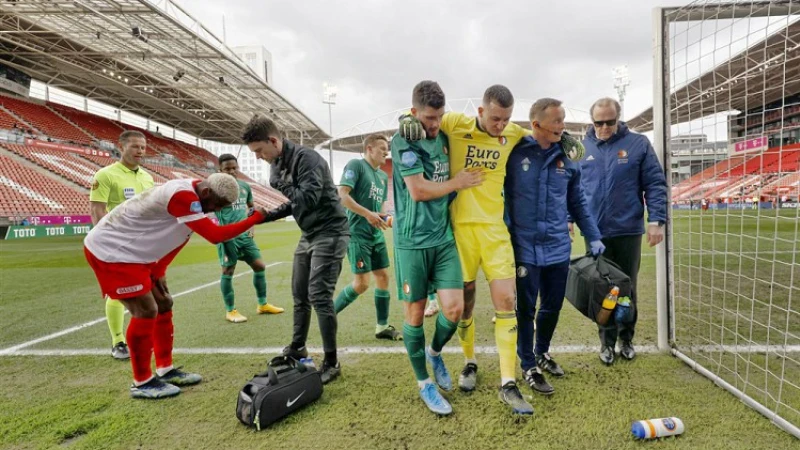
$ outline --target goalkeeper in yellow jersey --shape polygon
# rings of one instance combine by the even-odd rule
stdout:
[[[531,132],[510,121],[515,101],[509,89],[501,85],[493,85],[485,91],[477,118],[451,112],[444,115],[440,129],[450,140],[450,162],[451,178],[464,169],[481,169],[485,175],[485,181],[481,186],[461,192],[455,198],[451,206],[452,224],[465,282],[464,312],[457,331],[464,353],[466,362],[459,378],[459,388],[463,391],[475,390],[478,368],[474,347],[475,326],[473,316],[475,301],[475,282],[479,267],[483,270],[490,287],[490,293],[496,316],[495,337],[500,361],[501,383],[500,397],[504,400],[504,393],[516,389],[515,374],[516,363],[517,321],[515,311],[515,262],[510,236],[503,219],[504,210],[503,187],[508,157],[516,144]],[[424,132],[413,117],[403,116],[400,125],[400,134],[407,139],[419,139]],[[563,149],[571,159],[581,159],[582,147],[572,139]]]

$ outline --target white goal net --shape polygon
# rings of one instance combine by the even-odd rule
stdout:
[[[800,49],[800,1],[699,1],[680,8],[655,11],[655,99],[651,124],[646,117],[639,124],[640,129],[653,127],[656,146],[665,158],[671,190],[672,213],[664,261],[668,280],[661,314],[667,314],[668,337],[673,353],[794,435],[800,437],[800,246]]]

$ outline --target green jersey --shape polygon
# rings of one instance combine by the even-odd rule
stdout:
[[[340,185],[350,187],[350,195],[355,202],[373,212],[380,213],[387,194],[388,184],[388,175],[379,168],[375,169],[364,159],[355,159],[348,162],[344,169]],[[352,239],[365,243],[373,243],[384,242],[383,231],[373,226],[362,216],[346,209]]]
[[[248,215],[249,206],[247,205],[253,203],[253,197],[251,189],[247,183],[237,179],[239,186],[239,198],[231,205],[221,209],[216,215],[220,225],[232,224],[246,219]],[[247,231],[241,235],[238,237],[247,237]]]
[[[415,202],[410,195],[404,177],[420,174],[427,180],[439,183],[449,180],[450,172],[448,152],[448,141],[443,133],[439,133],[435,139],[425,139],[412,143],[395,134],[391,142],[391,151],[393,163],[393,194],[395,206],[394,235],[394,244],[396,248],[411,249],[430,248],[454,241],[448,210],[448,196],[424,202]]]
[[[135,170],[129,169],[120,162],[116,162],[97,171],[94,176],[92,181],[92,185],[89,197],[91,202],[100,202],[106,204],[106,210],[109,212],[125,201],[144,191],[153,187],[154,183],[152,176],[140,167]]]

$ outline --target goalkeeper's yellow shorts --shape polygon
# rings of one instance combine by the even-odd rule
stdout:
[[[507,279],[514,279],[516,276],[514,255],[510,236],[504,223],[493,224],[471,223],[452,224],[463,275],[464,282],[476,281],[478,269],[482,269],[488,281]]]

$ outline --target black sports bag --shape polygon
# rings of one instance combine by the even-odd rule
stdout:
[[[594,321],[605,297],[614,285],[618,286],[620,291],[618,297],[630,296],[631,290],[631,282],[629,276],[622,271],[619,266],[601,255],[596,258],[590,255],[586,255],[571,260],[567,281],[566,292],[566,298],[573,306],[585,316]]]
[[[279,356],[272,359],[268,364],[265,372],[258,374],[245,385],[239,393],[236,410],[237,418],[244,424],[260,430],[268,426],[308,404],[312,403],[321,397],[323,389],[319,371],[303,364],[289,357]]]

